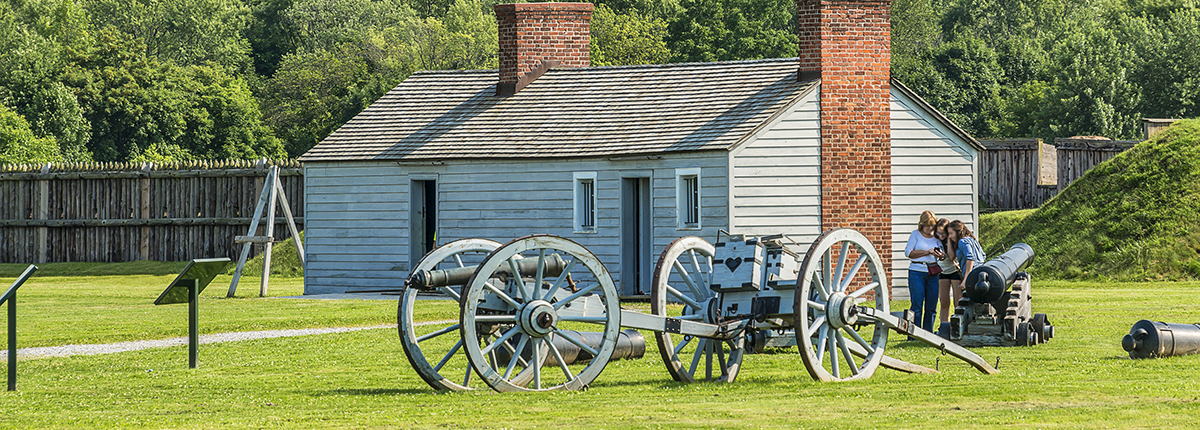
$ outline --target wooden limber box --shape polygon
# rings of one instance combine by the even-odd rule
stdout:
[[[795,281],[797,271],[797,261],[778,246],[765,246],[756,238],[739,241],[721,242],[714,244],[715,250],[714,256],[712,288],[717,291],[724,292],[761,291],[764,278],[773,285],[780,280]]]

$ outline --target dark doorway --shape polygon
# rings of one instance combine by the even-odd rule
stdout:
[[[653,245],[652,222],[650,178],[622,178],[621,187],[621,296],[632,298],[647,297],[650,293],[653,260],[652,249]]]
[[[410,263],[414,265],[428,252],[436,247],[437,234],[437,189],[435,180],[412,180],[410,190]]]

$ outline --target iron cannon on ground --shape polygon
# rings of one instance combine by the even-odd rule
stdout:
[[[1054,329],[1045,313],[1032,313],[1031,280],[1028,273],[1020,271],[1034,258],[1034,251],[1028,244],[1018,243],[1003,254],[976,267],[965,277],[963,284],[963,296],[956,305],[955,312],[948,323],[943,323],[939,333],[964,346],[1028,346],[1044,343],[1054,336]]]
[[[461,239],[431,250],[414,268],[399,301],[398,322],[401,341],[409,361],[424,380],[438,390],[474,389],[473,374],[497,391],[579,390],[589,385],[615,356],[636,357],[636,340],[628,330],[622,341],[622,328],[652,332],[667,371],[677,382],[733,381],[739,373],[745,353],[772,347],[798,347],[804,366],[812,378],[824,381],[868,379],[880,365],[907,372],[931,373],[936,371],[884,355],[889,330],[902,332],[965,361],[986,374],[997,371],[976,354],[891,313],[885,268],[875,249],[862,234],[848,228],[823,232],[804,253],[787,235],[752,237],[726,234],[727,240],[714,244],[697,237],[679,238],[665,248],[654,268],[648,312],[621,308],[614,280],[597,256],[575,241],[551,235],[526,236],[503,244],[485,239]],[[432,324],[415,324],[414,319],[431,294],[457,302],[458,320]]]
[[[1136,359],[1145,358],[1158,358],[1193,354],[1200,353],[1200,324],[1180,324],[1140,320],[1132,326],[1129,334],[1125,335],[1122,341],[1122,348],[1129,352],[1129,356]]]

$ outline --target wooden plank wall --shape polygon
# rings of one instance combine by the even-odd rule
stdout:
[[[1093,167],[1134,146],[1138,141],[1125,141],[1059,138],[1055,142],[1059,168],[1058,173],[1058,190],[1063,190],[1073,181],[1081,176]]]
[[[1039,164],[1038,145],[1042,144],[1040,139],[1013,139],[1011,140],[979,140],[986,148],[982,155],[980,165],[980,199],[993,210],[1008,210],[1036,208],[1056,194],[1057,188],[1053,186],[1038,186]]]
[[[233,236],[246,234],[269,166],[273,164],[281,166],[280,178],[299,228],[303,228],[304,184],[302,173],[296,161],[253,161],[193,162],[165,164],[98,163],[37,166],[0,166],[0,263],[85,262],[119,262],[141,260],[173,261],[218,257],[238,258]],[[276,234],[281,241],[289,236],[282,210],[278,208]]]

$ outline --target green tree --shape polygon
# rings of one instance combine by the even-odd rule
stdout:
[[[1126,22],[1124,39],[1131,41],[1132,49],[1136,54],[1131,79],[1141,85],[1141,100],[1136,110],[1149,117],[1164,118],[1189,118],[1200,117],[1200,39],[1200,9],[1179,9],[1170,14],[1165,20],[1155,17],[1131,17]]]
[[[181,66],[148,57],[143,46],[129,36],[111,29],[99,33],[97,46],[73,60],[67,69],[66,82],[77,94],[92,125],[92,133],[88,146],[96,160],[103,161],[124,161],[133,159],[155,144],[177,145],[200,158],[237,158],[280,157],[284,155],[282,143],[261,123],[261,115],[246,83],[229,75],[224,68],[203,66]]]
[[[249,25],[251,10],[240,0],[89,0],[88,7],[98,29],[111,28],[119,30],[132,36],[143,44],[148,55],[163,60],[169,60],[181,65],[217,64],[231,72],[250,73],[250,45],[242,33]]]
[[[88,22],[85,12],[69,0],[50,0],[0,4],[0,103],[8,105],[29,122],[32,130],[36,135],[53,137],[67,161],[87,161],[91,158],[86,148],[86,142],[90,133],[90,125],[83,115],[83,110],[73,93],[61,83],[65,52],[77,50],[91,43],[91,38],[86,29]]]
[[[0,105],[0,164],[37,163],[55,162],[62,160],[57,144],[52,137],[39,137],[34,134],[27,121],[8,106]]]
[[[1044,139],[1077,135],[1097,135],[1113,138],[1134,139],[1139,135],[1141,114],[1137,109],[1141,98],[1139,85],[1130,78],[1136,55],[1128,44],[1119,39],[1117,33],[1103,23],[1094,23],[1080,28],[1079,32],[1070,35],[1055,47],[1050,73],[1053,86],[1040,113],[1040,129],[1047,130]]]
[[[677,19],[669,24],[668,47],[675,56],[673,60],[681,62],[698,62],[785,57],[795,56],[798,48],[796,6],[793,0],[681,0],[680,5],[684,10]]]
[[[637,13],[619,14],[604,4],[595,6],[590,29],[590,56],[592,66],[599,66],[649,64],[660,64],[666,62],[671,55],[665,41],[667,34],[667,24],[663,19]]]

